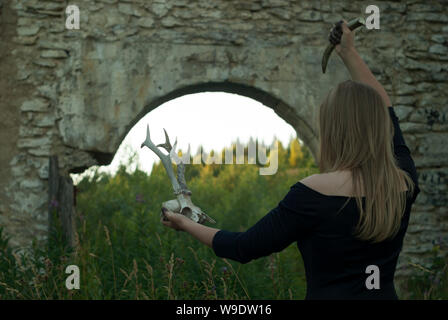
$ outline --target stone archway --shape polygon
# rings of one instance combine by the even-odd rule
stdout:
[[[165,100],[189,92],[209,90],[222,90],[252,97],[271,107],[300,133],[303,139],[315,153],[315,131],[311,122],[316,107],[330,87],[349,77],[337,58],[331,58],[326,75],[320,73],[320,59],[331,24],[341,18],[364,15],[365,5],[364,1],[297,1],[277,0],[241,1],[211,1],[159,0],[155,1],[79,0],[77,4],[81,11],[81,30],[65,30],[65,1],[9,0],[0,2],[0,23],[2,42],[0,49],[1,88],[0,103],[5,116],[0,119],[2,151],[0,161],[0,224],[11,238],[11,245],[19,247],[28,246],[33,239],[44,241],[48,230],[47,200],[48,186],[48,158],[53,154],[59,156],[59,171],[65,175],[96,164],[108,163],[126,132],[139,117]],[[446,57],[447,49],[446,34],[447,8],[436,1],[415,1],[408,3],[382,0],[378,5],[382,13],[381,34],[374,34],[364,30],[358,33],[357,40],[361,54],[387,89],[397,108],[405,136],[416,161],[422,192],[415,205],[403,251],[405,259],[424,264],[434,240],[448,231],[446,186],[447,182],[448,154],[445,143],[448,136],[446,99],[448,90]]]
[[[266,62],[250,48],[245,52],[237,48],[233,49],[224,47],[185,45],[144,45],[143,49],[136,48],[139,44],[134,45],[132,50],[125,50],[131,45],[126,43],[91,43],[87,42],[80,54],[84,57],[83,62],[82,76],[64,79],[60,85],[70,88],[80,88],[75,91],[67,91],[59,97],[60,112],[65,115],[58,124],[64,144],[81,150],[88,151],[102,163],[107,162],[130,127],[143,115],[162,103],[185,94],[207,91],[222,91],[250,97],[270,107],[301,133],[302,140],[309,145],[314,154],[317,149],[316,133],[311,122],[315,115],[318,103],[330,86],[311,80],[301,79],[291,65],[297,65],[302,70],[307,68],[316,70],[320,62],[317,58],[312,66],[294,61],[298,55],[288,50],[275,49],[267,55],[277,56],[271,67],[271,72],[278,73],[281,68],[285,70],[281,75],[287,79],[272,80],[265,73]],[[174,52],[168,59],[158,53],[168,51]],[[252,74],[248,80],[243,77],[246,73]]]

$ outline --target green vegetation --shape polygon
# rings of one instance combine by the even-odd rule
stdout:
[[[431,266],[429,269],[415,264],[409,266],[417,269],[404,285],[403,292],[403,298],[406,299],[443,300],[448,300],[448,257],[444,257],[442,252],[447,250],[440,250],[443,245],[442,239],[438,239],[434,241],[434,246],[431,253],[430,262]]]
[[[306,287],[303,263],[297,247],[293,244],[280,253],[256,260],[244,265],[216,257],[211,249],[201,244],[186,233],[169,230],[160,223],[161,202],[173,198],[171,186],[162,164],[156,163],[149,177],[145,172],[137,170],[129,174],[123,165],[114,176],[96,172],[93,177],[83,179],[79,184],[76,210],[77,246],[73,251],[66,248],[58,225],[53,228],[48,248],[34,246],[28,256],[12,252],[0,230],[0,299],[304,299]],[[286,148],[280,145],[279,152],[279,171],[273,176],[259,176],[258,165],[189,165],[186,170],[186,180],[193,193],[193,201],[217,221],[218,228],[234,231],[244,231],[277,205],[295,182],[318,171],[308,150],[293,139]],[[428,282],[432,287],[434,283],[422,278],[412,280],[413,298],[447,298],[447,277],[438,281],[439,286],[428,293]],[[65,286],[66,275],[65,268],[73,264],[79,266],[81,278],[80,290],[67,290]],[[56,222],[58,213],[56,204],[53,212]],[[446,263],[436,267],[442,270]]]

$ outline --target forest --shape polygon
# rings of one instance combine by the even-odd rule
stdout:
[[[177,232],[160,224],[161,203],[173,197],[172,188],[164,168],[160,162],[155,163],[150,174],[137,169],[131,172],[127,170],[135,161],[135,154],[113,174],[102,173],[98,169],[91,177],[84,177],[77,185],[76,210],[76,244],[74,248],[66,247],[60,224],[53,224],[47,248],[35,244],[29,254],[21,254],[8,247],[8,239],[0,232],[0,299],[304,299],[306,290],[305,272],[302,259],[295,243],[281,252],[243,264],[216,257],[211,249],[203,245],[184,232]],[[272,175],[259,175],[260,164],[240,164],[236,165],[216,164],[186,165],[185,177],[194,202],[217,221],[215,227],[232,231],[245,231],[277,205],[286,194],[291,186],[301,179],[319,171],[309,150],[296,138],[292,138],[286,147],[278,141],[278,172]],[[439,248],[435,244],[432,270],[415,268],[415,275],[406,280],[404,287],[399,293],[400,299],[448,299],[447,264],[436,255]],[[66,288],[66,269],[67,265],[77,265],[80,271],[80,290],[70,290]],[[52,208],[53,221],[58,221],[58,206],[56,202]]]

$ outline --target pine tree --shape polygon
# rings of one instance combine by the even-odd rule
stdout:
[[[289,160],[288,160],[290,168],[297,168],[299,164],[302,164],[303,156],[302,148],[297,138],[293,138],[290,143],[289,147],[290,151]]]

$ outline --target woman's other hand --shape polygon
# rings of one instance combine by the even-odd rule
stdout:
[[[165,208],[162,208],[162,211],[166,219],[161,218],[161,222],[166,226],[169,227],[178,231],[184,231],[185,229],[185,225],[191,220],[189,219],[185,216],[181,214],[172,212]]]

